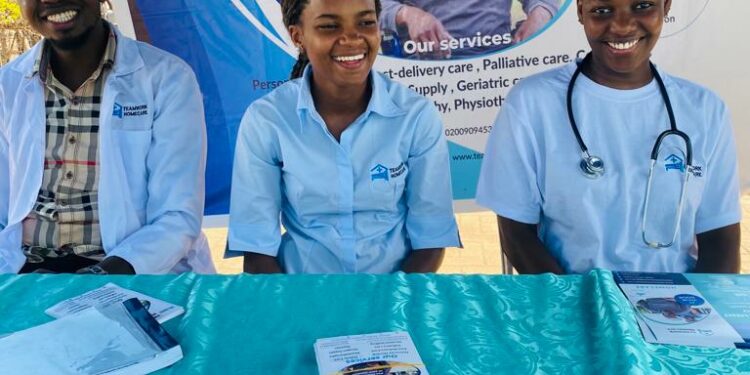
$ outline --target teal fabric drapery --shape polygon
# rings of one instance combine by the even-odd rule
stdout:
[[[643,340],[636,324],[632,310],[607,271],[597,270],[585,275],[558,276],[550,275],[528,276],[382,275],[206,276],[191,274],[159,276],[0,275],[0,334],[19,330],[52,320],[42,311],[58,302],[111,282],[185,307],[186,314],[165,323],[165,327],[182,345],[185,358],[159,374],[318,374],[312,345],[317,338],[391,331],[408,331],[431,374],[673,374],[723,374],[750,373],[750,351],[646,344]]]

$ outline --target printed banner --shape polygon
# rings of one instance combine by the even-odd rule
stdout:
[[[381,54],[374,65],[376,69],[431,99],[443,116],[445,131],[450,147],[454,197],[459,210],[475,210],[473,201],[485,143],[496,116],[511,87],[526,76],[564,64],[584,55],[589,48],[578,20],[575,0],[381,0],[383,8],[380,24],[382,35]],[[128,0],[137,37],[178,55],[190,64],[198,76],[204,97],[209,145],[206,215],[228,214],[232,160],[236,135],[241,117],[249,104],[285,81],[296,58],[296,52],[283,26],[279,0]],[[662,38],[654,53],[654,61],[672,74],[689,78],[719,92],[732,110],[738,145],[750,139],[750,132],[740,125],[750,120],[750,107],[741,102],[750,79],[748,74],[741,74],[750,54],[740,39],[744,33],[742,16],[750,13],[750,3],[745,0],[681,0],[673,2],[672,9],[665,21]],[[749,152],[739,146],[743,187],[750,185]],[[560,126],[570,126],[562,118]]]

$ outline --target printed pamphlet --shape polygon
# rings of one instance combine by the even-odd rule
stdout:
[[[314,347],[320,375],[429,375],[408,332],[387,332],[380,333],[319,339],[315,342]]]
[[[63,301],[45,310],[45,313],[55,318],[60,318],[67,315],[79,312],[94,306],[107,306],[112,304],[119,303],[132,298],[137,298],[159,323],[163,323],[171,319],[184,313],[184,309],[180,306],[175,305],[134,291],[122,288],[112,283],[109,283],[101,287],[90,291],[78,296]]]
[[[137,298],[133,298],[126,301],[105,306],[95,306],[76,313],[70,314],[50,322],[13,333],[0,339],[0,361],[3,374],[26,374],[30,375],[65,374],[89,374],[126,375],[147,374],[171,365],[183,357],[181,347],[148,312]]]
[[[646,341],[652,343],[731,348],[744,341],[735,329],[722,317],[716,309],[682,274],[613,272],[614,279],[635,310],[638,323]]]
[[[721,315],[743,338],[743,342],[736,344],[736,347],[743,349],[750,349],[750,275],[695,274],[685,274],[686,278],[704,295],[721,314]]]

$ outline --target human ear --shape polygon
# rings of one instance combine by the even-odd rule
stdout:
[[[302,41],[303,39],[302,31],[299,25],[292,25],[288,26],[288,32],[290,36],[292,41],[297,48],[300,49],[304,48]]]
[[[668,15],[669,12],[671,8],[671,5],[672,1],[670,0],[665,0],[664,3],[664,12],[665,16]]]
[[[583,8],[582,0],[577,0],[577,10],[578,22],[582,24],[583,24],[582,16],[583,12]]]

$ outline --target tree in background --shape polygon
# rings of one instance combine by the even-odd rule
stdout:
[[[0,0],[0,65],[4,64],[30,48],[40,39],[40,36],[33,32],[22,19],[21,12],[19,7],[15,0]]]
[[[21,18],[21,14],[19,6],[15,0],[0,0],[0,22],[3,26],[19,22]]]

